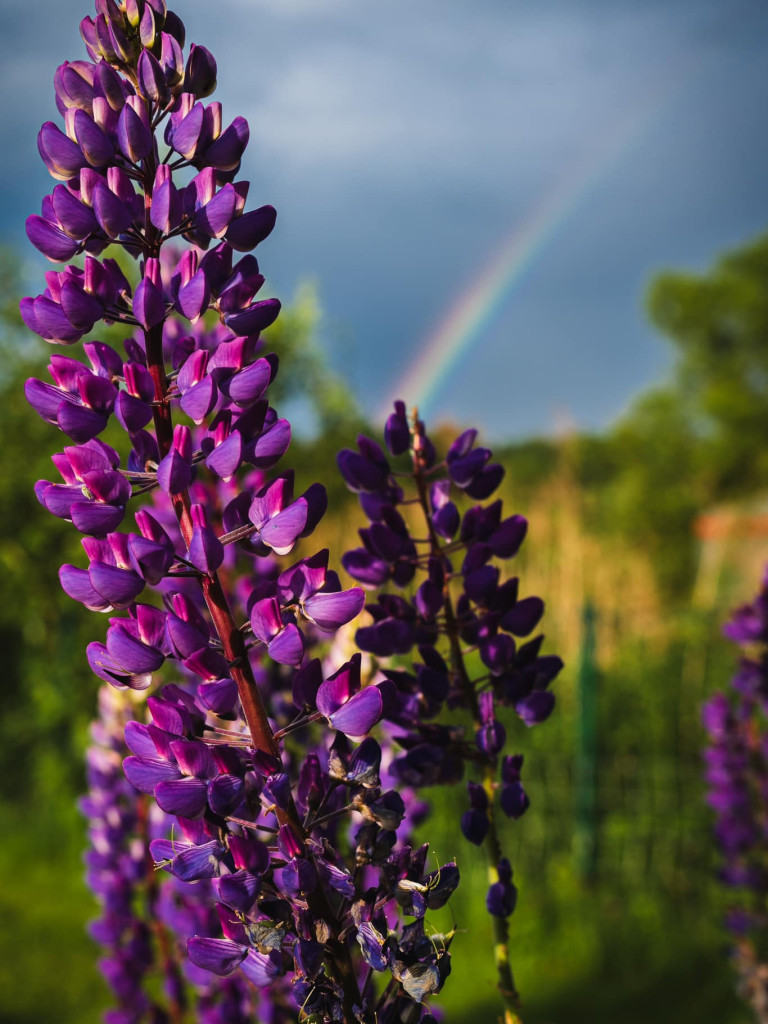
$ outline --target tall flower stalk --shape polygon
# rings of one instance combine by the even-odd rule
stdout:
[[[441,462],[416,410],[410,420],[400,400],[386,424],[385,441],[390,456],[410,460],[403,469],[393,469],[382,447],[366,436],[358,438],[358,451],[347,449],[339,454],[339,467],[349,487],[357,493],[371,526],[359,531],[364,546],[348,551],[342,560],[347,571],[367,588],[378,590],[377,601],[366,606],[374,624],[357,629],[357,645],[391,665],[382,675],[396,685],[403,698],[390,720],[398,729],[392,740],[406,752],[391,765],[394,776],[417,789],[459,782],[468,771],[468,807],[460,821],[465,839],[486,849],[489,883],[486,902],[493,925],[493,952],[506,1024],[519,1024],[519,999],[511,964],[508,922],[518,899],[510,863],[502,849],[498,813],[517,820],[530,804],[521,782],[522,754],[504,754],[508,730],[496,714],[499,707],[511,707],[528,728],[547,719],[556,701],[549,687],[563,665],[557,656],[540,655],[543,635],[519,644],[537,628],[545,607],[538,597],[519,598],[518,578],[503,580],[498,562],[515,557],[525,537],[528,523],[519,514],[504,518],[501,501],[473,505],[461,514],[455,500],[465,496],[482,502],[495,492],[504,476],[501,465],[491,462],[491,450],[476,445],[477,431],[466,430],[451,445]],[[471,723],[472,737],[454,719],[460,710]],[[410,658],[415,647],[421,661]]]
[[[86,656],[95,674],[114,690],[149,694],[131,721],[103,695],[86,808],[97,850],[89,874],[106,910],[96,935],[109,951],[102,964],[119,1003],[105,1018],[111,1023],[264,1020],[380,1024],[434,1020],[425,1005],[450,973],[450,937],[425,933],[425,913],[444,905],[459,882],[455,864],[427,871],[427,849],[408,842],[404,796],[381,785],[382,748],[369,733],[384,716],[396,714],[402,697],[389,679],[362,685],[359,654],[327,668],[314,653],[364,607],[362,588],[343,589],[323,550],[291,562],[294,546],[310,536],[326,509],[325,489],[317,483],[296,497],[291,471],[272,474],[290,443],[290,425],[269,405],[268,388],[278,369],[260,336],[279,314],[278,299],[256,299],[264,280],[251,250],[271,234],[276,212],[268,205],[247,211],[248,183],[236,179],[250,131],[240,116],[224,127],[221,104],[201,102],[216,88],[217,64],[206,48],[193,45],[184,59],[185,28],[163,0],[97,0],[95,16],[80,23],[89,59],[62,63],[55,75],[56,100],[65,129],[47,121],[38,135],[39,152],[57,184],[27,225],[28,238],[52,263],[83,259],[46,275],[46,291],[20,303],[27,326],[52,344],[75,345],[102,321],[125,328],[124,354],[96,339],[83,343],[86,361],[53,354],[49,382],[30,379],[25,390],[32,407],[73,442],[52,458],[62,480],[35,486],[42,506],[81,532],[85,563],[60,568],[64,591],[93,611],[111,613],[104,641],[91,643]],[[138,263],[134,287],[114,257],[100,255],[114,245]],[[121,451],[98,436],[115,423],[123,432]],[[143,981],[160,973],[163,994],[142,992]],[[170,662],[173,682],[161,687],[158,673]],[[130,509],[137,531],[120,530]],[[123,780],[114,763],[123,744]]]
[[[728,691],[716,693],[703,707],[703,723],[710,741],[704,753],[708,802],[715,812],[715,837],[723,858],[718,877],[733,892],[733,904],[728,911],[726,925],[732,936],[731,956],[739,981],[739,994],[749,1003],[760,1024],[768,1023],[768,812],[768,614],[768,574],[755,601],[737,609],[723,633],[743,648],[743,654]]]

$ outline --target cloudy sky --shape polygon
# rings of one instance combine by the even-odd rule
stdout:
[[[178,0],[175,8],[187,25],[189,40],[206,44],[216,55],[225,120],[244,113],[252,127],[244,167],[254,205],[269,201],[279,209],[278,228],[259,256],[275,294],[289,300],[299,281],[315,280],[325,314],[321,333],[335,364],[345,371],[366,409],[378,411],[399,386],[415,387],[410,371],[457,305],[494,271],[494,255],[513,245],[517,256],[458,343],[459,355],[444,364],[436,385],[401,397],[425,401],[428,414],[481,425],[492,438],[552,431],[565,421],[593,429],[611,422],[639,390],[664,377],[672,352],[643,318],[643,292],[652,274],[665,267],[705,268],[722,250],[752,237],[768,225],[768,144],[766,137],[768,10],[763,0],[393,0],[384,5],[354,0]],[[0,0],[4,38],[0,218],[4,238],[21,246],[31,266],[35,257],[23,240],[23,219],[52,185],[37,156],[35,138],[40,122],[56,118],[51,83],[56,64],[83,56],[76,25],[90,6],[83,0]]]

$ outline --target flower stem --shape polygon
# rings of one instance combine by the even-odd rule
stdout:
[[[218,575],[214,573],[200,575],[199,582],[216,632],[221,641],[223,654],[229,665],[231,677],[235,680],[244,715],[254,747],[279,759],[281,755],[279,744],[272,731],[264,704],[255,679],[242,632],[236,625]],[[319,887],[308,898],[315,915],[328,923],[332,938],[326,944],[329,968],[344,991],[345,1024],[355,1024],[353,1007],[360,1005],[361,999],[348,945],[339,939],[341,928],[325,892]],[[154,423],[161,458],[169,452],[173,442],[173,426],[170,404],[167,399],[168,385],[162,350],[162,324],[144,332],[148,367],[155,386]],[[170,496],[185,544],[189,547],[193,531],[188,491]],[[280,824],[289,824],[302,842],[306,840],[306,833],[292,797],[287,808],[276,812]]]

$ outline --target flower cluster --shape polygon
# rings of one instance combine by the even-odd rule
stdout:
[[[710,742],[704,753],[707,800],[716,814],[715,835],[723,860],[719,873],[720,880],[734,892],[735,902],[727,916],[726,923],[733,937],[733,961],[739,975],[742,995],[749,1001],[760,1021],[768,1021],[768,938],[766,849],[768,841],[768,636],[768,577],[767,573],[760,592],[753,602],[738,609],[724,629],[725,635],[745,649],[728,693],[718,692],[703,706],[703,722]]]
[[[504,516],[501,499],[459,510],[461,495],[480,503],[495,494],[504,474],[489,449],[476,445],[477,431],[468,429],[452,442],[441,462],[417,412],[409,422],[404,403],[398,400],[385,426],[386,451],[370,437],[359,436],[356,450],[346,449],[338,455],[339,468],[349,488],[356,492],[371,525],[359,530],[362,546],[348,551],[342,560],[347,572],[367,589],[377,589],[376,599],[365,606],[372,623],[357,629],[356,644],[379,659],[395,659],[381,671],[397,694],[383,714],[398,729],[393,738],[402,751],[390,768],[398,780],[417,789],[462,781],[468,765],[476,778],[468,780],[468,807],[461,817],[461,831],[471,843],[487,847],[490,882],[486,903],[493,918],[500,986],[507,1003],[508,1020],[514,1019],[516,997],[507,950],[507,919],[517,900],[510,862],[503,856],[495,821],[497,805],[506,816],[517,820],[530,805],[521,781],[522,755],[504,753],[508,731],[499,710],[508,707],[529,728],[547,719],[556,700],[549,686],[563,666],[559,657],[541,654],[543,635],[527,639],[537,628],[545,608],[538,596],[520,597],[517,577],[503,578],[499,562],[515,557],[525,537],[528,523],[521,515]],[[409,456],[404,469],[393,468],[389,460]],[[457,716],[461,710],[471,722],[472,736]]]
[[[101,322],[125,329],[123,352],[92,338],[83,345],[85,359],[53,354],[49,380],[28,380],[25,391],[32,407],[70,441],[52,460],[59,477],[35,485],[40,504],[82,533],[83,560],[60,568],[61,586],[76,602],[109,616],[104,639],[88,645],[88,663],[105,685],[85,807],[93,829],[88,875],[105,908],[95,933],[109,951],[103,965],[119,1004],[107,1017],[112,1024],[179,1023],[193,1004],[199,1021],[292,1020],[416,1024],[435,1020],[425,1005],[450,973],[450,936],[428,934],[424,915],[444,905],[460,880],[455,863],[427,867],[427,846],[413,845],[407,832],[419,809],[387,742],[368,734],[384,718],[414,724],[411,694],[394,679],[364,677],[360,651],[329,664],[321,645],[363,610],[363,588],[344,588],[325,551],[300,550],[326,511],[326,490],[318,483],[296,495],[291,470],[275,471],[290,445],[290,425],[270,406],[269,387],[279,367],[261,335],[280,313],[277,299],[256,299],[264,280],[251,250],[269,235],[276,221],[272,206],[247,209],[248,183],[236,179],[249,131],[242,117],[225,127],[220,103],[203,101],[216,85],[216,62],[204,47],[192,46],[184,59],[185,27],[163,0],[96,0],[96,16],[80,23],[89,59],[63,63],[55,75],[56,100],[65,128],[45,123],[37,140],[43,161],[57,183],[26,227],[30,240],[51,262],[82,261],[48,273],[44,293],[21,301],[27,326],[51,343],[74,345]],[[162,686],[158,674],[169,662],[174,680]],[[119,247],[129,260],[102,255],[109,246]],[[165,984],[141,988],[159,972]]]

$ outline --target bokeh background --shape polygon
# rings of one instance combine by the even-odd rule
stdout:
[[[271,288],[288,306],[269,339],[281,356],[280,407],[298,426],[292,453],[301,479],[330,481],[331,510],[323,538],[337,555],[362,522],[334,469],[334,453],[363,429],[377,433],[383,411],[395,396],[417,404],[443,439],[467,424],[479,427],[507,468],[504,501],[530,518],[530,537],[518,561],[525,591],[547,598],[548,649],[566,658],[555,716],[535,731],[515,731],[533,807],[505,835],[521,895],[513,923],[514,961],[530,1024],[746,1022],[750,1017],[734,996],[721,920],[728,898],[712,879],[717,859],[700,779],[700,701],[727,680],[735,656],[719,634],[730,607],[756,590],[768,550],[768,223],[767,62],[768,12],[761,0],[612,1],[398,0],[378,6],[335,0],[178,0],[189,37],[215,53],[225,117],[246,114],[253,136],[244,163],[253,202],[277,205],[279,226],[259,254]],[[19,329],[18,295],[40,291],[43,265],[24,238],[23,221],[52,186],[34,146],[39,123],[56,118],[51,81],[57,63],[83,56],[77,30],[85,0],[0,0],[3,36],[0,178],[0,347],[0,637],[4,665],[0,754],[0,1022],[8,1024],[95,1024],[108,998],[84,926],[94,907],[81,881],[82,826],[75,807],[96,688],[82,652],[104,627],[58,591],[57,566],[79,558],[78,540],[39,509],[31,490],[60,440],[23,402],[21,381],[45,371],[46,345]],[[483,865],[457,831],[463,791],[437,794],[438,819],[429,836],[440,856],[459,859],[464,881],[451,906],[458,932],[445,1000],[449,1024],[494,1020],[493,971],[479,953],[486,939]]]

